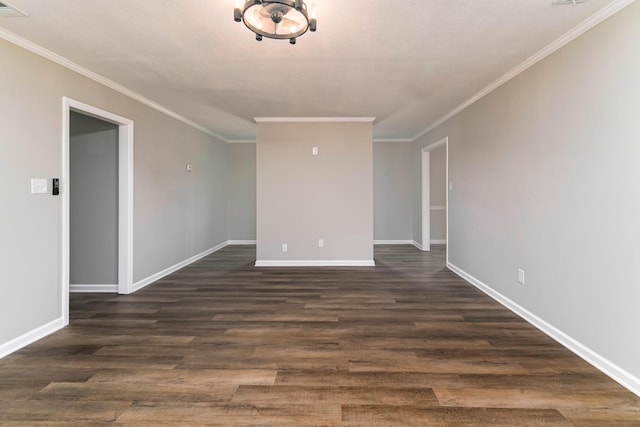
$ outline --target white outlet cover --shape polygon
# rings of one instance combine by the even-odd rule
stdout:
[[[287,252],[288,250],[288,245],[286,244],[282,244],[282,252]]]
[[[518,269],[518,282],[521,284],[525,284],[525,274],[524,270],[520,269]]]
[[[32,179],[31,180],[31,194],[48,194],[48,180],[46,179],[38,179],[34,178]]]
[[[322,248],[324,247],[324,239],[319,239],[318,244],[319,247]]]
[[[318,155],[318,147],[313,147],[312,150],[312,154],[314,155]]]

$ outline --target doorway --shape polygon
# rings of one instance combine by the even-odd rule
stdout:
[[[86,104],[63,97],[63,174],[61,182],[62,207],[62,304],[64,323],[68,325],[69,291],[88,292],[116,292],[128,295],[132,290],[132,231],[133,171],[133,121]],[[104,240],[98,245],[94,244],[96,240]]]
[[[422,169],[421,176],[422,190],[422,202],[421,206],[422,216],[421,226],[422,230],[421,250],[430,251],[431,244],[447,244],[447,262],[448,260],[448,208],[449,202],[448,198],[449,174],[448,169],[449,161],[448,138],[446,137],[423,148],[421,161]]]
[[[70,114],[69,133],[69,164],[70,172],[68,184],[70,208],[69,212],[70,256],[69,260],[70,292],[107,293],[118,293],[118,125],[71,110]]]

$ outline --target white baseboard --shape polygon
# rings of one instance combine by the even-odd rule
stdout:
[[[200,259],[228,246],[228,241],[226,241],[216,246],[187,259],[163,270],[137,282],[132,285],[132,293],[137,291],[170,274]]]
[[[375,260],[257,260],[255,263],[255,267],[371,267],[375,266]]]
[[[374,244],[377,245],[402,245],[404,244],[409,245],[413,244],[413,240],[374,240]]]
[[[61,317],[50,322],[24,334],[5,343],[0,345],[0,359],[44,337],[61,329],[65,326],[64,319]]]
[[[228,243],[228,245],[256,245],[256,240],[230,240],[226,243]]]
[[[417,248],[422,251],[426,251],[422,244],[421,244],[416,241],[410,241],[412,242],[408,242]],[[433,245],[442,244],[447,244],[447,241],[445,240],[430,240],[430,244],[435,244]]]
[[[69,284],[69,292],[72,293],[118,293],[119,289],[118,284]]]
[[[447,267],[455,273],[504,306],[534,326],[602,372],[638,396],[640,396],[640,378],[636,377],[624,369],[592,350],[586,346],[508,298],[448,261]]]

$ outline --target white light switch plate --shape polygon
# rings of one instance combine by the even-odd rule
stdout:
[[[32,180],[31,178],[31,194],[48,194],[48,189],[47,185],[48,181],[47,179],[37,179],[33,178]]]

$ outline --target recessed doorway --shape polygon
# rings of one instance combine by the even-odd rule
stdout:
[[[69,290],[88,292],[116,292],[127,295],[132,289],[133,143],[133,121],[83,103],[63,97],[63,174],[61,183],[62,211],[62,300],[64,323],[68,325],[69,313]],[[105,239],[99,245],[94,242],[99,239]]]
[[[447,244],[447,261],[448,259],[448,218],[449,174],[448,170],[449,160],[448,139],[446,137],[423,148],[421,161],[422,165],[421,179],[422,219],[421,225],[422,233],[421,249],[429,252],[431,244]]]
[[[69,212],[69,268],[70,292],[95,292],[118,293],[118,142],[118,125],[71,110],[70,114],[69,131],[69,173],[68,189],[70,207]]]

